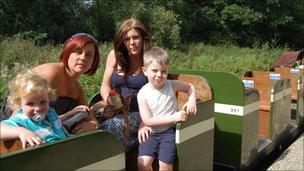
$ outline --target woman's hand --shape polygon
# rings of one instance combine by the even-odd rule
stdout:
[[[74,127],[71,131],[72,134],[78,134],[89,131],[96,130],[98,129],[98,123],[95,121],[91,120],[89,121],[83,120],[83,121],[76,123]]]
[[[138,140],[140,144],[141,144],[146,141],[149,137],[149,135],[152,130],[150,127],[146,126],[140,126],[139,130],[138,131]]]
[[[29,146],[32,147],[38,145],[42,145],[40,144],[44,143],[40,138],[40,137],[36,135],[36,134],[29,130],[25,128],[21,128],[20,126],[21,132],[20,130],[19,137],[20,139],[22,144],[22,148],[24,149]]]
[[[88,112],[89,111],[89,107],[85,105],[80,105],[71,110],[71,113],[74,113],[71,115],[75,115],[76,113],[83,112]]]

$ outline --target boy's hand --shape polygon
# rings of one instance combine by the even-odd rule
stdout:
[[[151,135],[149,135],[151,131],[152,131],[150,127],[146,126],[142,126],[144,127],[140,127],[138,131],[138,140],[140,144],[141,144],[146,141],[149,137]]]
[[[183,107],[183,109],[182,110],[188,114],[186,115],[195,115],[197,112],[197,107],[196,102],[188,101],[187,101]]]
[[[175,123],[183,121],[186,121],[187,117],[188,117],[186,112],[182,111],[180,111],[176,112],[173,116],[173,119]]]
[[[22,144],[22,148],[24,149],[29,146],[32,147],[32,146],[41,145],[43,143],[44,143],[40,138],[40,137],[36,135],[36,134],[31,131],[28,130],[24,128],[20,128],[23,130],[19,133],[19,137],[20,139]]]

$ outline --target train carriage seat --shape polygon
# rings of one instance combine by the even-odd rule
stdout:
[[[261,71],[256,71],[252,72],[252,77],[245,77],[250,76],[247,72],[242,79],[247,81],[249,80],[253,81],[253,86],[259,91],[260,97],[260,104],[259,125],[259,135],[260,139],[268,139],[272,140],[285,129],[287,124],[290,122],[289,115],[291,108],[291,84],[289,79],[273,78],[270,77],[271,72]]]

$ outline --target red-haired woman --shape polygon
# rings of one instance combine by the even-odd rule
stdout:
[[[38,73],[45,76],[51,88],[55,89],[58,98],[54,101],[50,103],[50,107],[51,107],[60,115],[65,113],[69,113],[73,116],[72,114],[80,112],[85,112],[89,110],[87,101],[85,99],[83,90],[79,82],[78,83],[78,78],[83,74],[91,75],[95,73],[99,65],[100,58],[97,41],[93,37],[88,34],[84,33],[78,33],[69,38],[65,43],[63,49],[61,53],[59,62],[51,63],[47,63],[37,66],[32,69]],[[80,122],[74,127],[70,131],[70,133],[76,134],[91,130],[94,130],[98,128],[98,123],[93,114],[89,114],[85,121]],[[27,142],[32,142],[31,145],[40,144],[40,142],[33,141],[28,139]],[[30,135],[29,131],[25,130],[25,133],[23,138],[27,139],[27,135]],[[15,109],[11,109],[12,111],[17,110]]]
[[[60,57],[60,61],[56,63],[48,63],[37,66],[33,70],[45,76],[48,82],[52,88],[56,90],[57,100],[50,103],[50,107],[51,107],[60,115],[69,112],[76,113],[81,111],[85,112],[89,110],[87,101],[84,96],[83,90],[81,86],[78,81],[78,78],[83,74],[91,75],[95,73],[99,65],[99,61],[100,59],[97,41],[93,37],[88,34],[84,33],[78,33],[69,38],[65,43],[62,51]],[[87,120],[80,123],[71,130],[71,133],[79,133],[84,132],[89,130],[93,130],[98,128],[98,123],[94,116],[90,115]]]

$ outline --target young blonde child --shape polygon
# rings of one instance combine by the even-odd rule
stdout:
[[[175,123],[186,120],[188,115],[193,115],[197,112],[195,89],[193,85],[189,83],[184,83],[177,80],[167,80],[169,65],[169,56],[162,48],[155,47],[144,53],[144,63],[143,72],[147,77],[149,82],[141,88],[137,96],[141,118],[144,125],[151,127],[152,131],[151,131],[148,139],[144,142],[140,142],[139,150],[138,165],[139,170],[152,170],[152,164],[155,157],[159,160],[159,170],[173,170],[173,166],[176,154],[175,143]],[[187,93],[189,97],[184,106],[185,111],[178,111],[177,99],[174,94],[178,91]]]
[[[12,139],[19,138],[22,144],[22,148],[26,148],[26,146],[32,146],[39,145],[44,142],[51,142],[59,139],[66,138],[68,135],[61,123],[71,117],[66,114],[60,116],[60,120],[57,114],[53,109],[49,107],[49,102],[55,98],[55,91],[49,87],[47,82],[44,77],[33,71],[29,70],[23,73],[18,74],[9,86],[9,94],[8,101],[11,109],[17,109],[16,113],[8,119],[1,122],[0,125],[1,130],[0,139],[6,140],[7,139]],[[9,129],[8,125],[9,126],[13,126],[17,129]]]

